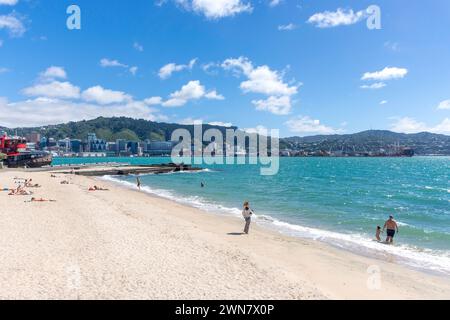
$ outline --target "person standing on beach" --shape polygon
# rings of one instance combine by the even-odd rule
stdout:
[[[136,180],[138,189],[141,190],[141,182],[139,177],[137,175]]]
[[[379,226],[377,226],[376,233],[376,240],[379,242],[381,242],[381,235],[380,237],[381,233],[381,227]]]
[[[249,230],[251,222],[251,218],[253,214],[253,211],[251,210],[249,206],[249,202],[245,202],[243,206],[244,207],[243,210],[242,214],[245,220],[245,224],[244,233],[247,234],[249,233]]]
[[[397,223],[394,219],[395,218],[391,215],[387,221],[386,221],[384,226],[383,229],[383,233],[386,228],[387,230],[387,235],[386,242],[391,244],[393,243],[393,239],[395,235],[396,231],[398,233],[399,231]]]

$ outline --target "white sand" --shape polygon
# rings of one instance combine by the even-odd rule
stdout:
[[[44,186],[39,189],[31,189],[37,197],[58,200],[54,203],[24,203],[32,197],[8,196],[6,192],[0,192],[0,299],[247,299],[413,299],[420,298],[429,299],[450,298],[450,279],[417,272],[396,264],[362,257],[315,242],[291,238],[253,226],[249,236],[235,236],[228,233],[240,232],[244,224],[240,220],[207,213],[166,200],[83,177],[70,176],[71,185],[61,185],[60,181],[68,177],[50,178],[50,173],[26,173],[1,170],[0,175],[0,187],[14,187],[13,177],[32,177],[34,182]],[[380,267],[381,287],[369,289],[370,276],[366,269],[374,265]],[[95,184],[110,188],[109,192],[88,192],[87,188]]]

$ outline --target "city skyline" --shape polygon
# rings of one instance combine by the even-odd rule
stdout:
[[[382,129],[408,133],[426,131],[450,135],[450,65],[446,62],[450,53],[450,21],[446,15],[450,10],[450,4],[445,1],[435,1],[426,5],[401,1],[329,1],[322,3],[311,1],[274,1],[230,0],[218,2],[208,1],[135,1],[131,7],[127,2],[87,1],[36,1],[0,0],[0,126],[11,127],[48,125],[106,116],[126,116],[162,122],[189,124],[199,121],[257,131],[262,128],[279,129],[282,137],[357,132],[369,129]],[[80,8],[81,30],[67,29],[67,8],[73,3]],[[380,8],[381,29],[369,29],[366,22],[369,16],[366,9],[375,4]]]

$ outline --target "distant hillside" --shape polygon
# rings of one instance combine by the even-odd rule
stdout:
[[[416,155],[450,155],[450,136],[429,133],[405,134],[379,130],[371,130],[353,134],[337,135],[321,135],[305,137],[293,137],[280,139],[280,149],[314,152],[320,151],[333,152],[377,152],[381,149],[389,150],[398,145],[414,149]],[[89,133],[96,133],[97,137],[110,141],[118,139],[125,139],[131,141],[143,141],[147,139],[155,141],[170,140],[173,131],[180,128],[184,128],[190,131],[193,136],[194,125],[184,125],[169,123],[161,123],[122,117],[108,118],[101,117],[96,119],[42,127],[9,129],[0,127],[0,129],[12,134],[16,133],[22,136],[34,132],[39,132],[43,136],[59,140],[68,137],[75,139],[85,140]],[[204,125],[204,129],[215,128],[221,131],[225,136],[226,127]]]
[[[428,133],[426,132],[414,134],[406,134],[380,130],[371,130],[353,134],[337,135],[321,135],[305,137],[295,137],[285,138],[283,146],[287,148],[296,150],[327,151],[371,151],[377,151],[381,149],[388,149],[397,144],[414,149],[417,155],[428,155],[432,154],[441,155],[450,155],[450,136]]]
[[[147,139],[158,141],[162,140],[166,141],[170,140],[173,131],[182,128],[189,130],[193,137],[193,125],[185,125],[165,123],[161,123],[139,119],[135,119],[122,117],[106,118],[101,117],[96,119],[76,122],[70,122],[66,124],[51,125],[47,126],[30,128],[17,128],[4,130],[12,134],[16,132],[22,136],[34,132],[38,132],[43,136],[59,140],[68,137],[75,139],[79,139],[83,140],[87,138],[88,133],[95,133],[98,138],[108,141],[114,141],[117,139],[125,139],[131,141],[143,141]],[[214,126],[205,124],[203,129],[215,128],[225,134],[226,127]]]

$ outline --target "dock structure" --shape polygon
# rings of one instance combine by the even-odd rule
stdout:
[[[54,170],[55,173],[66,174],[72,174],[84,176],[95,176],[118,175],[129,175],[152,174],[165,174],[169,173],[189,171],[193,172],[197,172],[202,170],[202,168],[192,167],[191,165],[168,163],[170,164],[146,165],[120,165],[114,166],[92,167],[84,167],[76,166],[65,168],[61,170]]]

